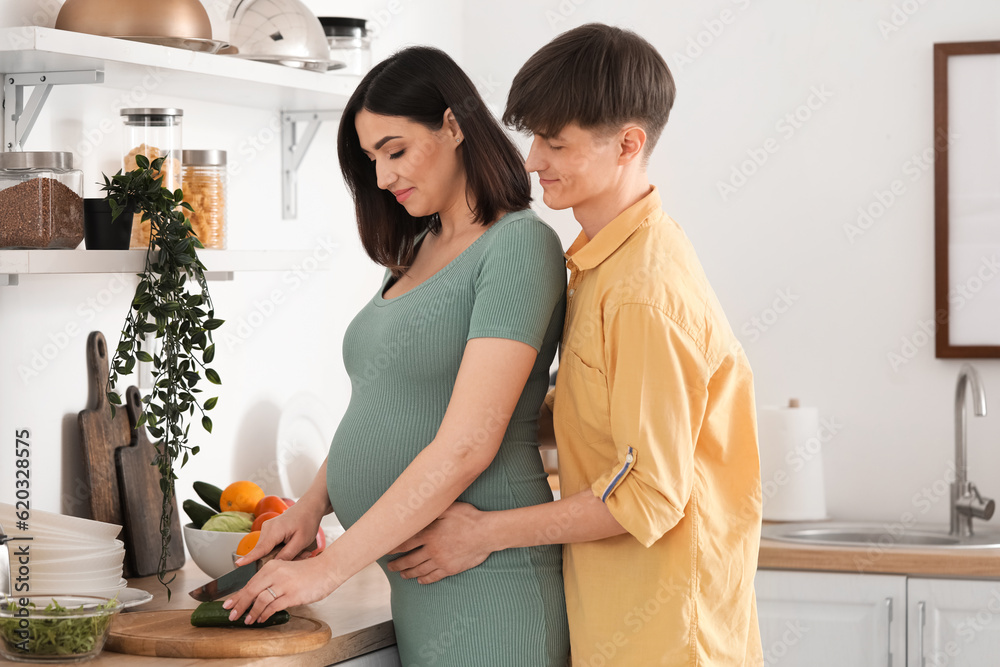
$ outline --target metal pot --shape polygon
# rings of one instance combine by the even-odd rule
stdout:
[[[212,40],[212,29],[208,14],[200,0],[93,0],[66,0],[57,17],[55,28],[59,29],[113,37],[173,37]]]
[[[332,67],[328,43],[321,23],[308,7],[299,0],[233,0],[227,15],[230,22],[230,43],[239,49],[240,57],[276,63],[324,72]]]

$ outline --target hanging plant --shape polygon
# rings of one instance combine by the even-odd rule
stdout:
[[[196,250],[204,247],[193,233],[192,228],[182,209],[194,210],[183,199],[182,189],[172,191],[162,186],[162,157],[150,162],[146,156],[137,155],[135,170],[104,178],[104,186],[114,219],[123,214],[141,213],[143,221],[149,221],[151,228],[144,266],[112,361],[107,394],[113,413],[123,400],[113,389],[121,376],[132,374],[137,361],[153,363],[153,389],[142,398],[143,409],[135,428],[145,427],[155,441],[162,499],[160,530],[162,541],[158,579],[170,591],[166,574],[175,481],[174,464],[178,460],[184,465],[200,448],[189,444],[189,419],[200,413],[202,427],[210,433],[213,424],[207,413],[218,403],[215,396],[202,402],[197,395],[203,391],[197,386],[202,376],[214,385],[222,384],[219,374],[210,367],[216,353],[212,334],[224,321],[216,318],[202,263]],[[153,334],[161,343],[153,355],[142,347],[146,335]]]

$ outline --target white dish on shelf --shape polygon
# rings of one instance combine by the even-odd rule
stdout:
[[[280,415],[277,431],[276,458],[282,495],[294,499],[301,498],[308,489],[329,451],[336,425],[329,408],[318,396],[307,392],[302,392],[292,397]]]
[[[268,56],[249,54],[226,54],[235,58],[247,60],[251,60],[322,73],[347,67],[345,62],[334,60],[292,56]]]
[[[115,36],[116,38],[126,40],[146,43],[212,54],[214,54],[230,45],[227,42],[215,40],[199,38],[187,38],[163,36]]]

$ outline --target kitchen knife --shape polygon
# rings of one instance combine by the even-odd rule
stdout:
[[[251,563],[238,567],[232,571],[204,585],[189,592],[190,597],[202,602],[215,600],[232,594],[242,589],[264,564],[275,558],[284,545],[274,548],[270,553]],[[301,559],[302,555],[316,549],[318,545],[314,539],[295,560]]]

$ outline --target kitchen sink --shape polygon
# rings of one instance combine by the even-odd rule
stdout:
[[[762,537],[778,541],[828,546],[926,549],[1000,548],[1000,531],[984,529],[969,537],[948,535],[948,527],[944,525],[915,525],[907,526],[899,522],[823,522],[768,524],[762,527]]]

